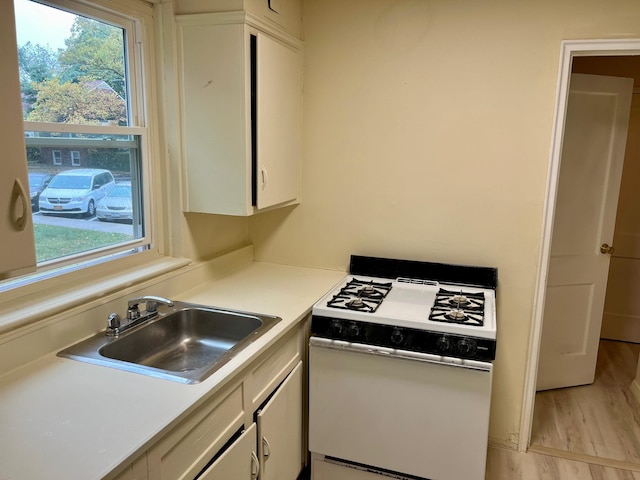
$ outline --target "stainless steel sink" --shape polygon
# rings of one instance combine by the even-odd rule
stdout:
[[[190,384],[202,381],[226,363],[239,352],[266,332],[281,319],[276,317],[179,302],[174,302],[174,306],[159,306],[156,316],[125,332],[116,337],[108,336],[101,332],[58,353],[59,356],[119,369]]]

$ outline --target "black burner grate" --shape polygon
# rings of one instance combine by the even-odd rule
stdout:
[[[354,278],[349,281],[341,290],[328,301],[327,306],[335,308],[365,312],[366,313],[374,313],[392,288],[392,282],[384,283],[360,280]]]
[[[454,323],[482,327],[484,324],[484,308],[485,298],[483,292],[470,292],[461,290],[455,291],[440,289],[437,294],[429,316],[429,320],[448,323]]]

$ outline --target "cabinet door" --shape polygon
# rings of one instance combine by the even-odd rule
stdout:
[[[260,480],[296,480],[302,467],[302,362],[299,362],[265,406],[257,413],[258,436],[258,449],[260,464]]]
[[[255,451],[256,443],[256,425],[252,424],[218,459],[197,478],[199,480],[253,480],[257,479],[259,466]]]
[[[257,201],[257,208],[260,209],[282,203],[297,200],[299,193],[301,153],[302,91],[302,65],[300,51],[259,32],[257,36],[257,56],[256,60],[257,76],[257,140]]]
[[[147,452],[149,475],[149,480],[193,480],[197,475],[224,446],[242,426],[244,422],[243,397],[243,388],[241,384],[235,386],[230,393],[220,392],[210,403],[206,403],[190,415],[151,449]]]
[[[2,114],[0,118],[0,145],[2,145],[2,175],[0,175],[0,243],[0,278],[33,270],[36,263],[27,171],[26,152],[23,127],[21,99],[13,6],[13,2],[0,2],[0,16],[3,20],[0,30],[0,44],[4,46],[0,50],[0,92],[2,92]]]
[[[182,148],[184,185],[184,211],[238,215],[248,215],[251,201],[251,185],[250,144],[247,136],[251,131],[248,100],[250,93],[247,73],[250,69],[248,38],[243,24],[216,25],[200,24],[191,17],[178,23],[180,64]]]

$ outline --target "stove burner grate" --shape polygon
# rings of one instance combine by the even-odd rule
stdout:
[[[437,294],[429,316],[429,320],[441,322],[462,324],[480,327],[484,326],[484,304],[485,300],[483,292],[475,292],[453,291],[444,289],[440,289]]]
[[[434,308],[456,308],[465,310],[482,311],[484,310],[484,292],[466,292],[461,290],[455,291],[447,290],[442,288],[437,292],[434,304]]]
[[[384,283],[360,280],[353,278],[327,303],[328,307],[359,311],[367,313],[374,313],[382,302],[391,289],[393,283]]]

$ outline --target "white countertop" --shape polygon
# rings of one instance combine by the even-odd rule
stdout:
[[[283,320],[201,384],[187,385],[58,357],[53,352],[0,378],[0,480],[33,480],[46,479],[83,480],[102,479],[118,466],[130,462],[147,449],[189,412],[216,391],[240,369],[264,351],[308,313],[314,303],[344,277],[344,272],[323,270],[259,263],[253,263],[247,267],[218,280],[176,296],[178,300],[279,316]]]

